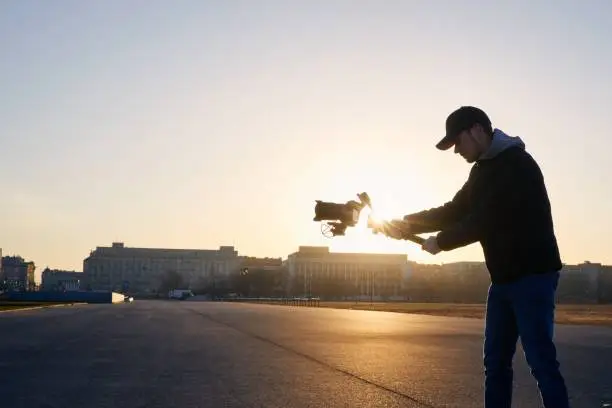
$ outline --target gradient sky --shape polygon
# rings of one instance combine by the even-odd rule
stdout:
[[[477,105],[488,112],[497,128],[522,138],[544,172],[554,212],[556,230],[564,263],[578,263],[584,260],[612,264],[610,208],[612,185],[610,114],[612,110],[612,1],[518,1],[501,3],[480,1],[348,1],[330,0],[288,1],[164,1],[158,0],[52,1],[9,1],[0,2],[0,188],[0,244],[5,254],[19,254],[36,263],[39,270],[46,267],[80,270],[89,250],[121,240],[128,246],[214,249],[221,245],[234,245],[242,255],[285,257],[300,245],[329,245],[333,251],[397,252],[423,264],[484,259],[479,244],[432,256],[410,242],[393,241],[358,228],[333,241],[322,236],[319,225],[312,221],[314,200],[345,202],[363,190],[369,192],[377,209],[389,218],[443,204],[466,180],[470,167],[457,154],[437,151],[433,146],[443,134],[446,115],[461,104]]]

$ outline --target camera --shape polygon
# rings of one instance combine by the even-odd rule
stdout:
[[[316,200],[314,221],[329,221],[323,225],[328,226],[331,236],[344,236],[348,226],[353,227],[358,223],[361,211],[367,206],[371,208],[371,202],[367,193],[364,192],[356,195],[360,201],[351,200],[345,203],[341,203],[325,202],[320,200]]]
[[[327,237],[340,236],[345,235],[347,227],[354,227],[358,223],[361,211],[367,206],[372,212],[372,204],[370,198],[366,192],[357,194],[359,201],[352,200],[345,203],[341,203],[325,202],[320,200],[316,200],[314,221],[328,221],[322,225],[322,234]],[[371,228],[375,231],[382,231],[386,228],[402,228],[392,222],[383,222],[375,220],[370,213],[367,223],[367,228]],[[408,240],[421,245],[425,242],[425,238],[407,232],[402,234],[402,239]],[[327,231],[323,230],[327,226]]]

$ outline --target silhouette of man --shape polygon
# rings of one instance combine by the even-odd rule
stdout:
[[[485,392],[484,399],[486,408],[511,408],[513,377],[512,362],[519,336],[531,371],[537,382],[544,408],[569,408],[568,391],[558,363],[556,347],[553,340],[555,296],[562,264],[555,234],[548,195],[541,170],[519,137],[511,137],[499,129],[493,129],[489,117],[480,108],[464,106],[451,113],[446,120],[446,134],[435,146],[442,151],[452,147],[469,163],[473,163],[468,179],[452,200],[439,207],[407,215],[403,219],[387,221],[374,230],[395,239],[403,239],[406,234],[439,232],[422,243],[422,249],[434,255],[480,241],[491,280],[487,298],[484,346]]]

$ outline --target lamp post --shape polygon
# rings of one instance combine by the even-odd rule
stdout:
[[[312,274],[313,274],[312,270],[309,270],[308,290],[308,297],[311,298],[312,296]]]
[[[372,307],[373,302],[374,286],[373,271],[374,270],[370,269],[370,302]]]
[[[247,267],[245,267],[240,270],[240,274],[242,278],[241,281],[244,281],[249,274],[249,268]],[[247,294],[248,295],[250,296],[250,284],[247,280],[248,287],[246,288]],[[241,290],[244,289],[245,284],[242,282],[240,284]]]

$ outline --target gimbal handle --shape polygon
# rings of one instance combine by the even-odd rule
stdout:
[[[404,232],[400,226],[394,225],[391,227],[395,228],[401,232],[402,240],[406,240],[411,241],[420,245],[423,245],[426,239],[417,235],[413,234],[408,234],[404,233]],[[368,226],[370,226],[369,223],[368,221]],[[373,228],[377,229],[376,227]]]
[[[426,239],[422,237],[412,234],[411,234],[407,236],[403,239],[408,240],[414,242],[422,246]]]

